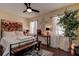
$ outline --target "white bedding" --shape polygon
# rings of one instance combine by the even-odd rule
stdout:
[[[31,36],[22,36],[24,37],[21,36],[17,38],[18,37],[7,36],[9,37],[3,37],[1,40],[1,44],[3,47],[4,51],[3,56],[9,56],[10,54],[10,44],[12,44],[20,42],[27,41],[26,43],[31,42],[35,40],[35,38]]]

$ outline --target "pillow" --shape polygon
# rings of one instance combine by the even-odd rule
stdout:
[[[17,36],[24,36],[23,31],[17,31],[15,32]]]
[[[11,32],[4,31],[3,33],[3,37],[16,37],[15,31],[11,31]]]

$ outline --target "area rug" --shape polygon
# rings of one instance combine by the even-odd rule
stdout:
[[[53,53],[49,51],[44,49],[40,49],[40,51],[38,51],[36,50],[25,53],[24,56],[53,56],[54,53]]]

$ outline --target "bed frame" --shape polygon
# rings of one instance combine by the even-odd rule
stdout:
[[[40,49],[40,41],[38,41],[38,38],[36,41],[30,42],[26,44],[22,45],[20,45],[22,43],[26,42],[26,41],[14,43],[14,44],[10,44],[10,55],[23,55],[21,54],[22,52],[23,51],[27,51],[31,49],[32,47],[36,47],[34,49],[38,48],[39,51]],[[1,20],[1,39],[3,36],[3,31],[21,31],[22,29],[22,23],[18,22],[14,22],[2,19]],[[20,44],[19,45],[18,47],[12,48],[13,45],[17,45],[15,44]]]

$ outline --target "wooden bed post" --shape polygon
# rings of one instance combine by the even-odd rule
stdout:
[[[11,43],[10,45],[10,57],[11,55]]]
[[[1,37],[0,38],[2,38],[2,31],[3,33],[2,28],[2,18],[1,21],[1,30],[0,28],[1,32],[0,35],[1,33]]]
[[[37,36],[37,41],[39,41],[38,38],[38,33]]]

